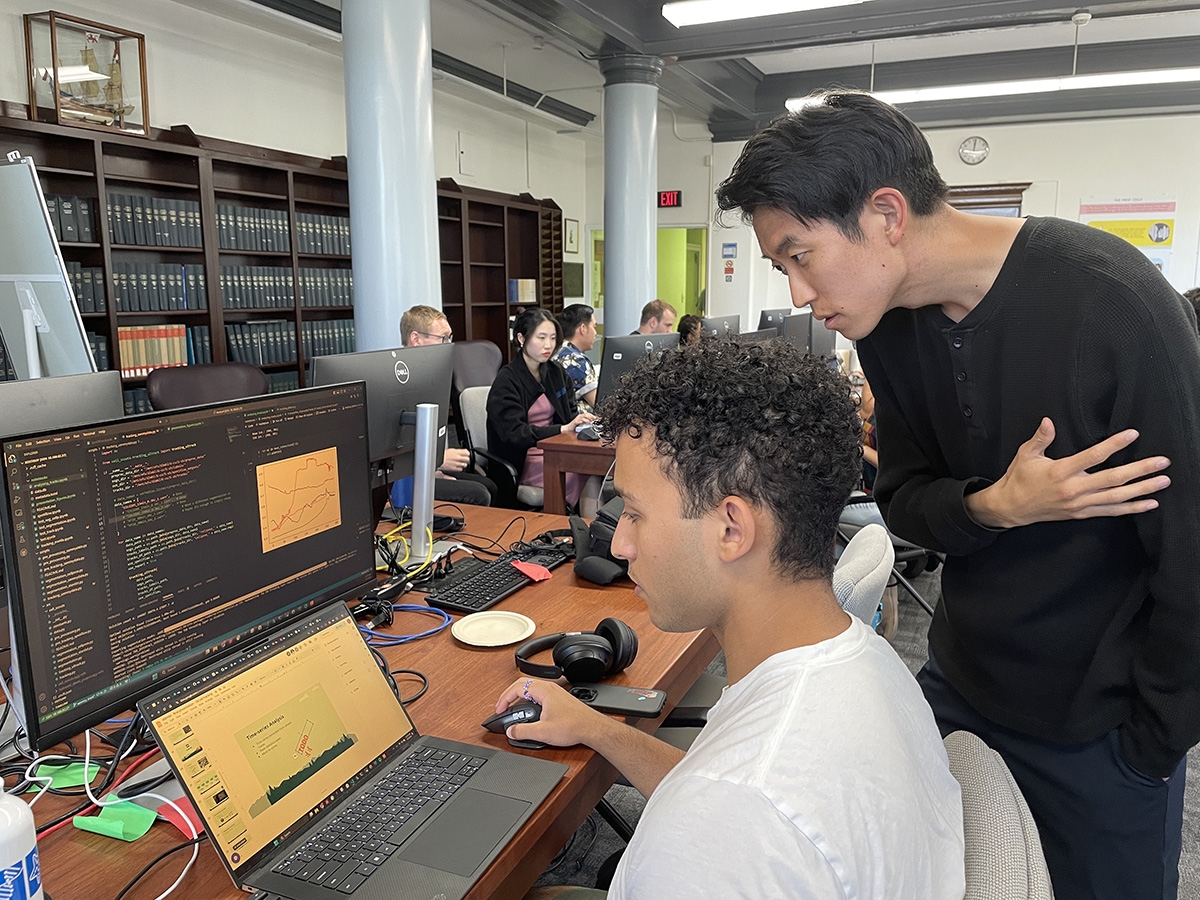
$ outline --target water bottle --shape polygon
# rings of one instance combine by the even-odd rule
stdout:
[[[0,791],[0,896],[14,900],[44,900],[36,838],[34,817],[27,803],[7,792]]]

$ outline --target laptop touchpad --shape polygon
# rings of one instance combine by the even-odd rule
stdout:
[[[530,807],[529,802],[480,791],[463,788],[424,831],[410,841],[400,854],[403,859],[440,870],[464,876],[472,875],[480,864],[505,837],[511,828]]]

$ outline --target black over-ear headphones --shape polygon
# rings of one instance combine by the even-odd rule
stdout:
[[[613,618],[604,618],[593,632],[555,633],[532,639],[519,647],[514,653],[518,669],[525,674],[541,678],[554,679],[564,675],[570,683],[595,683],[608,675],[620,673],[635,660],[639,641],[634,630],[623,621]],[[548,666],[530,662],[529,657],[553,647],[553,665]]]

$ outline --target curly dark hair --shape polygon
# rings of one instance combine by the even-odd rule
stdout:
[[[861,239],[859,217],[869,197],[882,186],[901,190],[916,215],[932,215],[946,196],[947,187],[934,164],[932,150],[917,126],[897,109],[859,91],[829,91],[801,109],[775,118],[747,142],[731,173],[716,190],[717,204],[721,211],[741,210],[743,220],[750,221],[757,210],[765,208],[786,212],[806,226],[829,221],[851,240]]]
[[[771,557],[782,575],[797,580],[831,577],[834,564],[834,544],[837,521],[849,495],[861,476],[861,428],[848,384],[817,357],[807,356],[787,341],[746,344],[712,339],[643,358],[602,402],[598,411],[609,442],[624,434],[637,438],[652,430],[654,452],[679,491],[685,518],[706,516],[725,496],[736,495],[771,514],[779,534]]]

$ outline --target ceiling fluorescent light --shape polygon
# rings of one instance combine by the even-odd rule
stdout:
[[[969,84],[900,90],[872,92],[874,97],[888,103],[898,105],[938,101],[1019,95],[1060,91],[1200,81],[1200,67],[1068,76],[1054,78]],[[793,112],[821,99],[821,95],[814,97],[790,98],[785,105]]]
[[[677,27],[795,13],[862,3],[867,0],[677,0],[663,3],[662,16]]]

